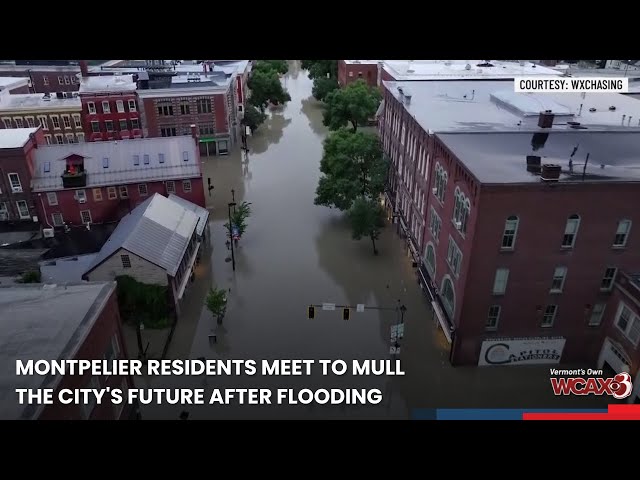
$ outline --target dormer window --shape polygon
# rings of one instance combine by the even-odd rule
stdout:
[[[109,158],[105,157],[104,157],[102,162],[103,164],[103,168],[108,168],[109,166]]]
[[[145,154],[143,158],[145,166],[146,164],[147,166],[150,162],[150,158],[148,154]]]
[[[159,163],[161,164],[165,163],[165,157],[164,153],[159,153],[158,155]]]
[[[71,175],[75,175],[84,172],[84,158],[76,155],[73,155],[65,159],[66,161],[65,174]]]
[[[188,161],[189,159],[189,153],[188,151],[184,151],[183,154],[183,159],[184,161]]]

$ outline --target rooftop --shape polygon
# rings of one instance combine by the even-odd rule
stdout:
[[[75,285],[49,285],[35,284],[0,287],[0,419],[30,419],[36,417],[42,407],[18,405],[16,398],[15,388],[56,388],[57,377],[50,376],[16,376],[16,360],[72,359],[92,328],[105,303],[115,290],[115,282],[108,283],[86,283]]]
[[[39,127],[33,128],[7,129],[0,129],[0,149],[20,148],[24,147],[29,140],[31,135],[36,133]]]
[[[8,90],[12,90],[16,88],[27,86],[30,78],[14,77],[0,77],[0,91]]]
[[[81,78],[81,82],[79,91],[81,94],[88,93],[99,93],[122,92],[126,92],[135,91],[137,87],[132,75],[112,75],[110,76],[93,76]]]
[[[81,71],[79,65],[26,65],[4,64],[0,64],[0,72],[27,72],[31,70],[35,72],[59,72],[72,73]]]
[[[84,169],[87,174],[87,188],[141,182],[193,178],[201,175],[198,160],[198,149],[192,136],[177,136],[177,137],[133,139],[104,142],[89,142],[77,144],[51,145],[40,145],[34,154],[34,171],[32,179],[32,190],[37,191],[49,191],[63,188],[62,177],[66,167],[65,159],[72,154],[84,157]]]
[[[40,261],[39,266],[41,274],[41,282],[46,283],[62,284],[69,283],[78,283],[82,282],[82,276],[92,263],[96,256],[95,252],[94,254],[90,254],[70,257],[60,258],[52,260]]]
[[[198,236],[202,236],[204,230],[208,224],[209,212],[207,209],[193,203],[174,194],[170,194],[168,197],[170,200],[180,205],[186,209],[194,212],[199,218],[197,227],[196,231]]]
[[[396,81],[427,80],[456,80],[463,79],[468,80],[499,79],[508,80],[518,76],[530,76],[534,75],[557,76],[562,75],[562,73],[547,67],[526,61],[516,62],[511,61],[485,60],[385,60],[384,68]]]
[[[437,134],[438,137],[481,183],[491,184],[518,183],[541,183],[540,175],[527,171],[527,156],[533,155],[541,157],[541,164],[551,164],[560,165],[562,169],[559,181],[564,183],[595,182],[640,182],[640,132],[608,132],[560,131],[548,130],[544,133],[519,133],[515,132],[493,133],[459,133]],[[573,159],[573,171],[569,164],[571,154],[577,146]],[[589,157],[583,181],[583,170],[587,153]]]
[[[86,270],[87,274],[122,248],[151,262],[165,269],[169,275],[175,276],[191,238],[199,221],[199,217],[192,209],[188,209],[168,198],[156,193],[138,206],[129,214],[123,217],[111,236]]]
[[[517,93],[513,91],[513,82],[492,81],[464,81],[392,82],[383,82],[386,89],[397,99],[401,99],[400,89],[411,96],[409,104],[404,101],[404,107],[426,131],[445,132],[468,131],[536,131],[539,112],[548,109],[558,113],[554,121],[554,129],[568,129],[567,121],[576,121],[591,128],[610,129],[637,129],[640,124],[640,101],[631,97],[616,93]]]
[[[80,111],[82,108],[80,98],[76,96],[71,98],[58,98],[55,94],[47,96],[39,94],[8,94],[0,95],[0,111],[4,111],[18,110],[22,111],[27,110],[41,111],[58,110],[76,110]]]

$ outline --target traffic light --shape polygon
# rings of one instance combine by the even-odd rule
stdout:
[[[315,307],[313,306],[309,306],[308,309],[308,318],[310,319],[314,319],[315,315]]]
[[[343,311],[343,320],[349,320],[350,316],[350,309],[348,308],[344,308]]]

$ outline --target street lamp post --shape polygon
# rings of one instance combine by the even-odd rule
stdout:
[[[236,206],[236,202],[232,202],[228,204],[228,209],[229,231],[229,235],[231,251],[232,265],[233,271],[235,271],[235,259],[234,250],[233,233],[233,229],[231,217],[231,208]]]
[[[231,189],[232,198],[233,208],[234,214],[236,210],[235,207],[236,203],[235,202],[235,190],[233,189]]]

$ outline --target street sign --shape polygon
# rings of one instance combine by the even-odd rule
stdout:
[[[400,324],[396,325],[392,325],[390,328],[392,338],[403,338],[404,334],[404,324]]]
[[[333,303],[323,303],[322,305],[322,309],[328,311],[334,311],[335,309],[335,304]]]
[[[235,237],[239,236],[239,229],[237,227],[233,227],[232,230],[232,235]]]
[[[355,310],[359,313],[360,313],[364,312],[365,308],[365,305],[363,304],[357,304],[357,309]]]

